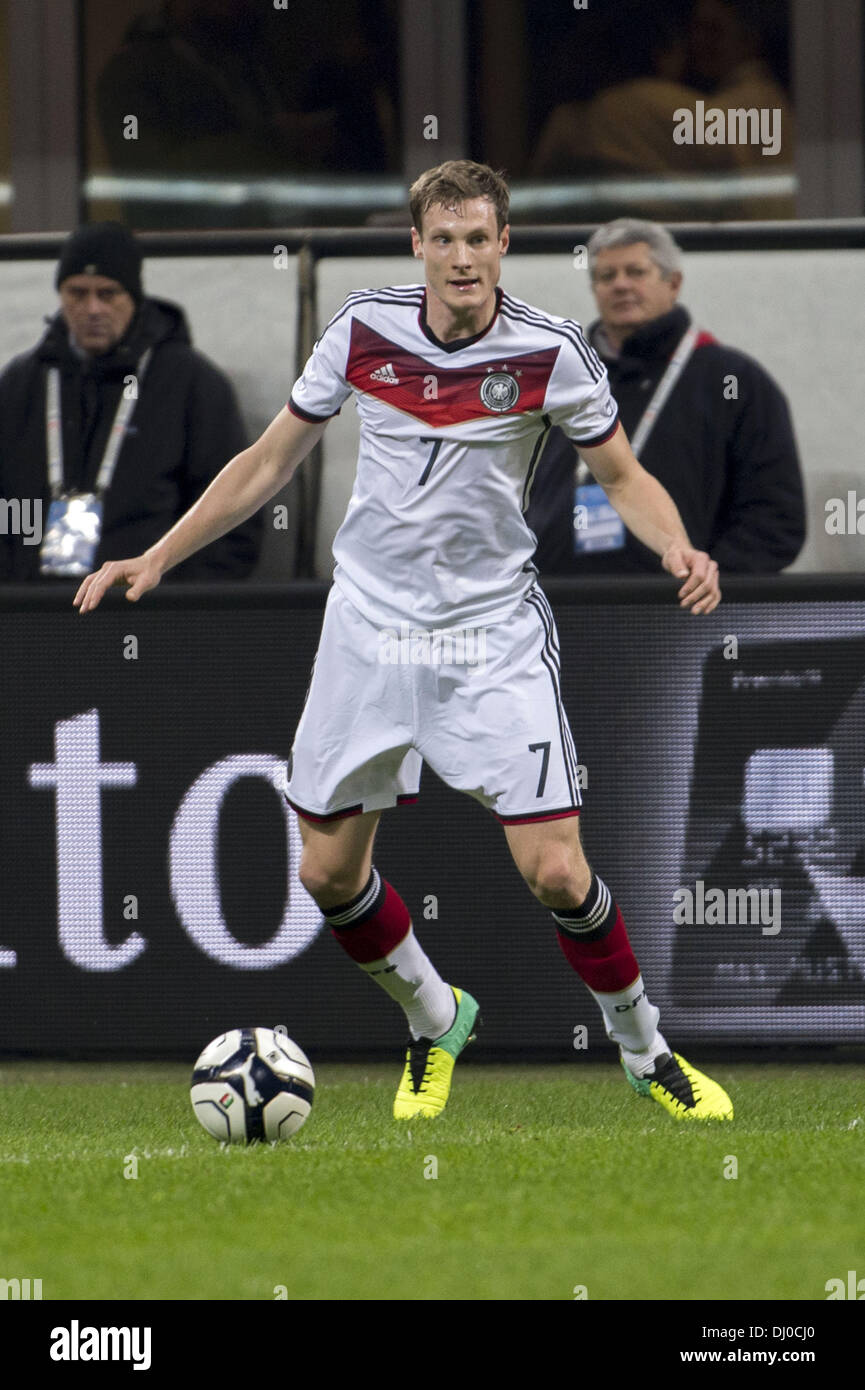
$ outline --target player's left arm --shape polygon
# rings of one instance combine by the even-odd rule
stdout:
[[[718,606],[721,596],[717,565],[707,553],[697,550],[692,546],[674,501],[663,485],[643,468],[633,453],[624,429],[620,426],[606,443],[592,447],[579,446],[581,455],[627,527],[640,541],[660,556],[663,568],[684,582],[679,591],[680,606],[691,609],[694,614],[711,612]]]

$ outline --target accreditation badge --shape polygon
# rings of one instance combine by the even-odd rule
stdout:
[[[598,483],[584,483],[576,486],[573,519],[574,553],[579,554],[617,551],[625,546],[625,526],[616,510],[609,501],[603,488]]]
[[[94,493],[72,493],[53,499],[50,503],[46,527],[40,551],[40,573],[56,577],[81,577],[92,572],[101,535],[103,508],[102,500]]]

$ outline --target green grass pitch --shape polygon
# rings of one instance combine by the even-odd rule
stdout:
[[[860,1068],[843,1065],[721,1065],[707,1068],[732,1093],[737,1113],[733,1124],[678,1124],[651,1100],[636,1097],[613,1061],[605,1065],[457,1066],[449,1109],[436,1121],[396,1123],[389,1114],[400,1066],[317,1066],[317,1094],[310,1120],[294,1139],[280,1146],[222,1147],[198,1126],[188,1096],[189,1068],[171,1064],[0,1063],[0,1277],[41,1278],[46,1299],[367,1300],[573,1300],[583,1287],[589,1300],[822,1300],[827,1280],[865,1267],[861,1196],[865,1169],[865,1101]]]

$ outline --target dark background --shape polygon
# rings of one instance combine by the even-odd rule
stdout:
[[[192,784],[214,763],[241,754],[282,762],[289,752],[319,632],[325,588],[159,591],[134,608],[116,594],[84,619],[71,608],[72,585],[37,594],[9,589],[0,597],[0,637],[4,654],[0,770],[4,793],[0,818],[0,949],[17,952],[17,964],[0,968],[0,1054],[174,1056],[193,1059],[210,1039],[231,1026],[282,1024],[311,1056],[373,1056],[402,1043],[402,1014],[347,959],[324,930],[295,958],[264,970],[220,963],[193,941],[179,919],[169,883],[169,842],[176,813]],[[719,611],[704,620],[678,611],[673,581],[546,586],[560,626],[564,698],[587,779],[582,826],[588,856],[618,899],[663,1029],[677,1045],[840,1044],[865,1042],[865,1003],[858,989],[837,992],[796,974],[803,948],[850,956],[840,937],[858,931],[854,954],[865,958],[865,923],[854,918],[861,893],[865,748],[862,697],[865,584],[811,579],[809,588],[794,579],[732,584]],[[560,953],[549,913],[533,900],[510,861],[500,826],[483,808],[425,773],[419,802],[383,816],[375,863],[407,900],[419,937],[445,978],[471,990],[480,1000],[485,1024],[478,1056],[596,1058],[609,1050],[595,1005]],[[727,790],[712,833],[721,836],[734,823],[746,752],[738,733],[745,718],[772,746],[833,745],[839,786],[830,817],[845,827],[835,869],[845,910],[832,942],[814,940],[806,898],[791,892],[779,935],[673,924],[674,891],[705,871],[693,838],[705,832],[706,788],[693,774],[696,743],[703,764],[728,767]],[[113,943],[139,931],[147,948],[125,968],[95,971],[66,959],[58,940],[55,793],[29,784],[29,767],[54,761],[54,725],[98,710],[100,761],[135,764],[137,784],[101,791],[103,934]],[[298,927],[314,933],[318,915],[294,877],[281,797],[264,777],[245,777],[224,798],[217,839],[221,909],[238,951],[271,941],[280,925],[288,883]],[[730,699],[729,671],[759,671],[770,647],[776,670],[803,658],[827,675],[802,732],[748,689],[744,706]],[[734,953],[764,962],[786,990],[713,988],[713,962]],[[207,890],[204,854],[187,872],[203,904]],[[123,920],[123,899],[138,897],[138,920]],[[574,1051],[574,1029],[589,1028],[589,1049]],[[730,634],[740,642],[737,663],[721,655]],[[126,637],[138,637],[138,659],[123,659]],[[423,919],[427,895],[437,897],[438,918]],[[78,854],[96,832],[80,827]]]

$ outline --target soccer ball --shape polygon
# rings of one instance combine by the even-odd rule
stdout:
[[[227,1142],[274,1141],[287,1138],[298,1131],[309,1115],[313,1102],[315,1081],[312,1067],[302,1049],[284,1034],[260,1027],[232,1030],[213,1040],[203,1051],[196,1062],[191,1082],[191,1101],[196,1115],[203,1127],[215,1138]]]

